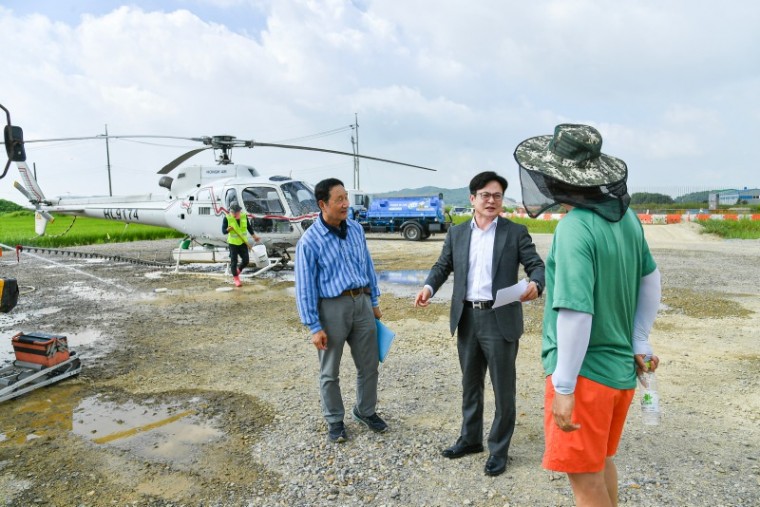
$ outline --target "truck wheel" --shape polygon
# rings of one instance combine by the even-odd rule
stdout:
[[[427,239],[433,234],[429,231],[425,231],[424,233],[423,231],[422,240]]]
[[[402,232],[405,239],[411,241],[419,241],[422,237],[422,229],[419,225],[413,224],[409,224],[404,228]]]

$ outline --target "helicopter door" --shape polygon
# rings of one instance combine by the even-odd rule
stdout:
[[[215,236],[218,236],[221,232],[221,221],[216,215],[214,211],[214,204],[212,200],[212,194],[210,188],[203,188],[198,190],[195,196],[190,198],[193,200],[192,207],[187,210],[188,214],[192,213],[193,217],[192,222],[193,224],[192,229],[198,231],[202,231],[199,236],[206,239],[210,239]]]
[[[239,204],[236,191],[235,189],[227,189],[225,196],[225,210],[229,210],[233,204]]]
[[[242,195],[243,203],[247,212],[254,215],[253,224],[254,231],[258,233],[275,234],[288,234],[293,230],[289,220],[285,215],[285,208],[282,200],[276,188],[272,187],[248,187],[243,190]]]

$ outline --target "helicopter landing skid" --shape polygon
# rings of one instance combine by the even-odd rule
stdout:
[[[269,257],[267,260],[268,264],[262,266],[251,263],[248,269],[255,267],[256,271],[243,273],[240,276],[244,278],[254,278],[270,271],[278,272],[284,269],[293,269],[292,262],[291,264],[287,258]],[[229,265],[225,272],[225,276],[231,276]]]
[[[81,361],[74,351],[70,351],[69,359],[49,367],[44,367],[43,365],[16,360],[10,365],[0,369],[0,402],[12,399],[34,390],[60,381],[78,374],[82,371]]]

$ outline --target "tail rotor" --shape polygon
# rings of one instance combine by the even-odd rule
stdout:
[[[34,178],[25,162],[17,162],[18,169],[24,184],[14,181],[14,187],[26,197],[35,209],[35,233],[40,236],[44,235],[48,223],[56,220],[53,216],[42,208],[42,206],[51,204],[45,197],[35,178]]]

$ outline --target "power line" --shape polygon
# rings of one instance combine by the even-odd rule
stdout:
[[[333,135],[348,131],[353,129],[355,125],[348,125],[350,126],[341,127],[305,136],[277,141],[275,142],[280,143],[287,143],[300,142],[308,140],[315,139],[323,137],[327,137]]]

